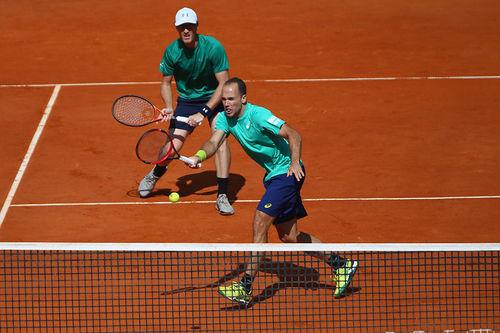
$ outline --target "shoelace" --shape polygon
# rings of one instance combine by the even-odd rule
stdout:
[[[148,175],[150,174],[146,175],[145,179],[148,183],[152,183],[156,181],[157,179],[158,178],[153,175]]]

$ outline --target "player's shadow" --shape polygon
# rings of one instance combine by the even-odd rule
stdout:
[[[278,281],[266,287],[257,295],[253,297],[249,304],[245,305],[240,304],[221,308],[222,311],[237,311],[247,309],[274,296],[280,291],[290,288],[299,288],[308,290],[329,289],[333,295],[335,288],[333,284],[324,283],[320,281],[320,273],[314,268],[300,266],[291,262],[273,261],[267,258],[261,263],[259,270],[259,274],[263,273],[277,275]],[[171,295],[183,292],[190,292],[196,290],[210,288],[217,288],[222,285],[225,284],[241,275],[245,270],[245,264],[239,264],[236,268],[216,281],[206,285],[197,287],[193,286],[163,292],[162,295]],[[344,298],[360,291],[362,288],[354,287],[348,287],[342,296],[337,298]]]
[[[320,274],[315,268],[303,267],[291,262],[279,262],[267,260],[260,266],[259,271],[264,273],[276,275],[279,280],[271,285],[267,286],[257,295],[253,297],[249,304],[245,305],[240,304],[227,307],[221,308],[222,311],[235,311],[244,310],[252,307],[257,304],[275,296],[280,291],[290,288],[298,288],[308,290],[329,289],[333,295],[335,289],[335,285],[326,283],[320,281]],[[348,287],[342,296],[337,298],[343,298],[358,292],[362,289],[354,287]]]
[[[161,295],[172,295],[184,292],[188,292],[196,290],[212,288],[216,288],[220,286],[237,277],[245,271],[245,264],[239,264],[235,269],[221,277],[218,280],[203,286],[190,286],[172,290],[168,290],[161,293]]]
[[[178,178],[175,185],[178,187],[180,196],[195,195],[212,195],[217,193],[217,176],[215,170],[209,170],[198,173],[188,174]],[[233,201],[237,199],[237,195],[245,184],[246,180],[242,175],[230,173],[228,182],[228,196],[229,200]]]
[[[190,195],[210,196],[217,193],[217,178],[215,170],[209,170],[196,173],[188,174],[178,178],[175,185],[177,186],[179,195],[182,197]],[[239,192],[245,184],[246,180],[244,177],[238,174],[230,173],[229,178],[228,193],[228,197],[231,202],[237,200],[237,196]],[[158,183],[159,186],[147,197],[164,196],[168,196],[173,189],[169,188],[161,188],[161,183]],[[133,197],[139,197],[137,187],[128,191],[127,195]]]

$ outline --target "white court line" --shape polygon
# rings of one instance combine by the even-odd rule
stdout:
[[[335,78],[308,78],[286,79],[254,79],[244,80],[248,82],[287,83],[320,82],[331,82],[354,81],[385,81],[408,80],[475,80],[496,79],[500,79],[500,75],[484,75],[460,76],[420,76],[398,77],[357,77]],[[56,86],[67,87],[96,86],[108,86],[131,85],[147,85],[160,84],[160,81],[147,81],[143,82],[110,82],[66,83],[54,83],[32,84],[0,84],[0,88],[25,88],[48,87],[52,87]]]
[[[248,82],[291,82],[289,83],[298,82],[325,82],[348,81],[385,81],[408,80],[467,80],[467,79],[471,80],[476,79],[476,80],[483,79],[500,79],[500,76],[428,76],[426,77],[413,76],[409,77],[370,77],[348,78],[327,78],[305,79],[275,79],[253,80],[248,80]]]
[[[150,202],[144,201],[122,202],[91,202],[69,203],[38,203],[12,204],[11,207],[53,207],[76,206],[101,206],[124,205],[168,205],[172,204],[176,205],[203,204],[214,204],[215,200],[203,200],[201,201],[181,201],[174,203],[167,201],[160,201]],[[375,197],[371,198],[367,197],[363,198],[306,198],[302,200],[307,202],[336,201],[424,201],[447,200],[473,200],[496,199],[500,199],[500,195],[496,196],[454,196],[432,197],[383,197],[377,198]],[[261,200],[253,199],[246,200],[236,200],[236,203],[257,203]]]
[[[356,251],[367,252],[387,252],[442,251],[500,251],[500,243],[313,243],[302,243],[298,244],[284,243],[175,243],[73,243],[51,242],[0,242],[0,250],[30,251],[34,250],[39,251],[139,251],[143,252],[160,251],[192,251],[201,252],[214,251],[221,252],[234,251],[238,252],[245,251],[267,251],[272,252],[289,251],[325,251],[348,252]]]
[[[148,85],[159,84],[162,82],[158,81],[159,82],[153,81],[155,82],[149,81],[151,82],[100,82],[78,83],[62,83],[54,84],[56,83],[33,84],[10,84],[12,85],[6,84],[0,85],[0,88],[39,88],[59,86],[64,87],[73,87],[96,86],[109,86],[132,85]]]
[[[61,87],[60,85],[56,85],[51,96],[40,121],[36,131],[33,137],[15,178],[5,200],[1,211],[0,212],[0,227],[2,225],[8,210],[11,205],[14,196],[21,180],[30,161],[32,155],[35,149],[50,114],[54,104],[60,91]]]
[[[50,204],[46,203],[36,204],[20,204],[12,205],[11,203],[29,161],[56,99],[61,87],[98,86],[139,85],[161,84],[159,82],[114,82],[80,83],[57,83],[35,84],[1,84],[0,88],[22,88],[45,87],[54,87],[53,93],[28,150],[5,201],[0,214],[0,228],[2,224],[9,207],[58,206],[87,206],[110,205],[139,205],[170,204],[170,202],[121,202],[99,203],[58,203]],[[325,78],[281,79],[246,80],[248,82],[281,82],[285,83],[304,82],[324,82],[347,81],[380,81],[403,80],[469,80],[492,79],[500,79],[500,75],[492,75],[488,76],[431,76],[391,77]],[[412,198],[331,198],[305,199],[305,201],[391,201],[414,200],[455,200],[478,199],[498,199],[498,196],[467,196],[463,197],[434,197]],[[213,201],[183,201],[182,204],[201,204],[208,203],[213,204]],[[239,203],[250,202],[258,202],[258,200],[238,200]]]

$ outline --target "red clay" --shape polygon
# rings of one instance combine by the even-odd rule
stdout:
[[[500,174],[498,109],[500,84],[498,80],[411,80],[332,82],[261,82],[267,79],[310,78],[496,75],[500,74],[499,1],[483,0],[480,6],[471,6],[469,1],[363,1],[359,2],[313,1],[267,1],[247,2],[222,0],[217,3],[198,1],[191,3],[200,16],[200,32],[216,36],[227,48],[232,74],[249,81],[249,101],[269,108],[300,131],[303,137],[303,158],[308,173],[302,196],[306,199],[345,198],[382,198],[499,195]],[[232,191],[236,200],[234,217],[219,216],[211,203],[186,204],[191,201],[214,200],[214,168],[211,160],[198,172],[176,163],[159,183],[154,197],[140,201],[135,194],[137,183],[150,168],[136,161],[132,148],[143,129],[128,129],[111,120],[110,103],[120,94],[135,93],[159,102],[159,84],[146,85],[63,87],[0,230],[0,241],[101,242],[251,242],[251,223],[256,203],[240,201],[260,198],[262,171],[232,139]],[[158,63],[164,48],[177,35],[172,25],[174,12],[184,4],[165,1],[118,2],[110,1],[21,1],[0,2],[0,45],[0,84],[159,81]],[[386,201],[306,201],[309,216],[299,225],[327,242],[500,242],[500,206],[497,199]],[[0,131],[2,158],[0,166],[0,195],[3,203],[52,91],[48,88],[0,88]],[[170,190],[180,191],[183,203],[160,205],[97,205],[92,203],[166,202]],[[195,150],[210,133],[207,127],[197,130],[184,149],[187,154]],[[16,204],[84,203],[89,205],[20,207]],[[291,324],[303,328],[306,323],[299,321]],[[274,231],[269,239],[278,243]]]

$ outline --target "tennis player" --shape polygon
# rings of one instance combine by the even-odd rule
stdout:
[[[250,157],[265,169],[264,186],[266,190],[257,207],[253,223],[253,243],[268,243],[268,231],[271,225],[274,225],[281,240],[286,243],[321,243],[319,239],[312,235],[298,230],[297,220],[308,215],[301,200],[300,191],[304,182],[306,173],[301,158],[301,137],[296,130],[265,108],[247,102],[246,85],[240,78],[232,78],[224,83],[222,90],[222,101],[225,112],[217,118],[216,125],[211,137],[192,158],[198,163],[212,156],[228,135],[232,134]],[[332,252],[309,252],[307,253],[323,260],[332,267],[335,286],[334,296],[341,296],[349,285],[358,266],[358,261],[346,259]],[[262,253],[252,253],[252,257],[246,266],[246,271],[241,281],[219,287],[219,293],[230,300],[243,304],[249,304],[252,296],[252,283],[257,273]]]
[[[180,38],[172,42],[166,49],[160,63],[160,70],[163,75],[161,86],[161,95],[166,107],[162,111],[167,121],[174,115],[179,116],[189,117],[189,123],[180,122],[173,119],[170,122],[170,131],[172,135],[175,148],[180,151],[186,139],[192,132],[196,126],[207,118],[210,125],[214,129],[216,115],[224,109],[221,103],[221,93],[222,85],[229,77],[228,72],[229,68],[228,59],[224,47],[215,38],[197,33],[198,25],[198,20],[196,12],[189,8],[182,8],[175,15],[175,26]],[[230,150],[226,140],[223,140],[215,155],[215,163],[217,172],[218,194],[216,202],[216,209],[223,215],[231,215],[235,213],[227,197],[229,171],[230,163]],[[166,171],[169,161],[157,166],[143,178],[139,185],[138,189],[140,197],[146,197],[151,194],[157,182]],[[173,107],[172,81],[174,77],[178,96],[175,111]]]

